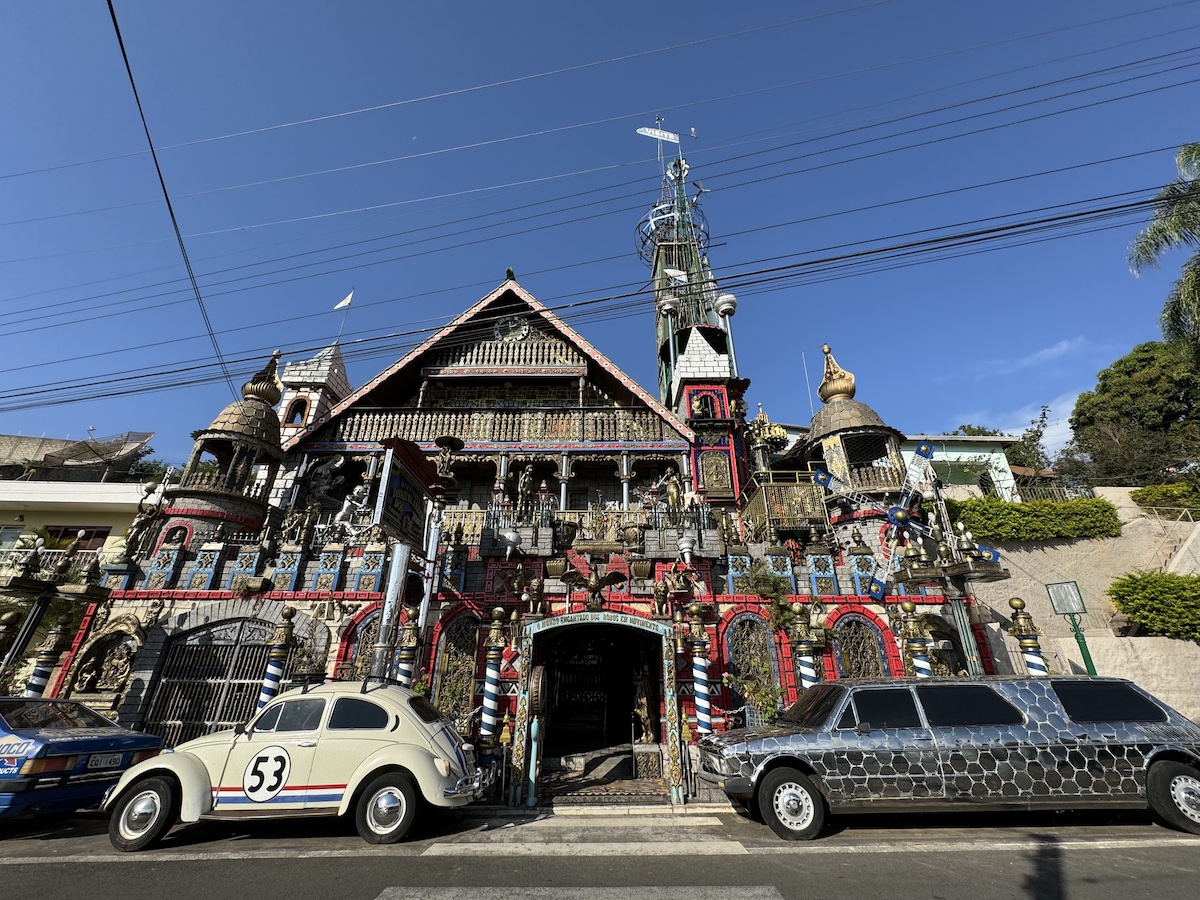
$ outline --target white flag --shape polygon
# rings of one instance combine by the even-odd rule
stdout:
[[[348,295],[332,309],[337,310],[342,309],[350,306],[354,292],[353,288]]]

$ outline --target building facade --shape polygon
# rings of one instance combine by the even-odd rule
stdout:
[[[90,605],[52,687],[164,737],[169,745],[246,720],[254,710],[267,660],[287,617],[288,677],[363,678],[380,646],[393,656],[392,673],[423,691],[487,747],[503,747],[513,803],[545,762],[633,743],[638,775],[658,782],[675,803],[691,794],[688,746],[698,733],[757,720],[820,679],[936,672],[983,674],[993,669],[966,579],[1001,577],[1003,570],[966,538],[937,529],[940,497],[921,502],[936,482],[924,461],[905,462],[901,435],[855,397],[855,381],[826,348],[820,407],[799,443],[762,411],[749,419],[731,325],[738,301],[720,290],[707,256],[707,229],[687,191],[687,165],[679,158],[665,170],[661,198],[641,223],[642,255],[651,268],[658,371],[657,394],[647,392],[511,277],[398,362],[354,390],[337,345],[281,369],[274,356],[207,428],[199,430],[182,479],[133,521],[121,556],[105,560],[101,581],[108,598]],[[384,616],[389,599],[404,608],[397,627]]]

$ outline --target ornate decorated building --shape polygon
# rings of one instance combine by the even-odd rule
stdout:
[[[749,421],[730,328],[737,300],[719,290],[706,254],[707,234],[679,158],[665,171],[661,198],[640,225],[643,257],[652,268],[659,379],[657,397],[642,388],[511,277],[398,362],[354,391],[337,345],[277,372],[277,354],[196,440],[181,481],[133,522],[123,558],[107,560],[101,579],[109,598],[91,604],[52,686],[175,743],[247,719],[256,706],[270,649],[283,641],[290,649],[284,677],[362,678],[379,645],[394,656],[393,674],[413,684],[505,760],[514,803],[529,774],[633,743],[637,777],[677,803],[693,792],[687,747],[697,734],[768,715],[818,679],[932,671],[990,672],[991,663],[965,587],[967,577],[998,577],[1000,569],[968,540],[937,529],[937,497],[921,505],[929,480],[923,458],[905,467],[898,433],[855,397],[855,382],[826,349],[822,402],[802,443],[786,453],[787,434],[761,411]],[[379,633],[387,599],[405,607],[395,634]]]

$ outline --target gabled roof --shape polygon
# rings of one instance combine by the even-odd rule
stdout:
[[[416,348],[338,403],[328,414],[286,440],[283,445],[285,450],[291,450],[303,442],[314,432],[339,416],[368,394],[418,360],[430,350],[470,323],[486,309],[510,295],[514,296],[551,326],[558,334],[574,345],[592,362],[608,373],[689,441],[695,441],[695,434],[684,422],[634,381],[560,318],[521,287],[515,280],[510,278]]]

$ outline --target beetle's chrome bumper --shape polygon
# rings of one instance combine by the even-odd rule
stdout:
[[[467,775],[460,779],[454,787],[444,789],[443,795],[445,799],[456,799],[464,797],[474,799],[481,795],[484,789],[490,785],[495,779],[496,769],[490,766],[485,770],[477,767],[473,775]]]

